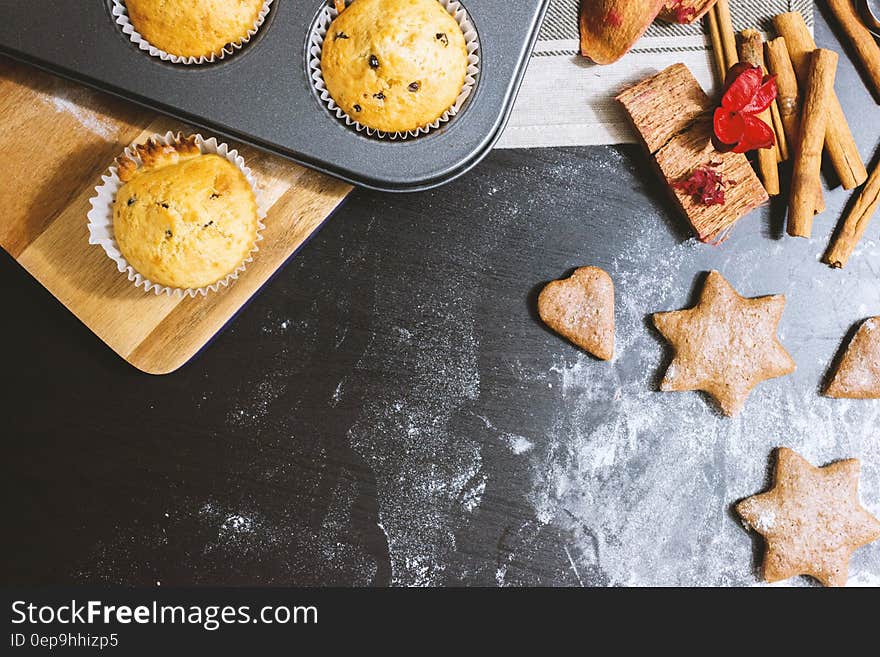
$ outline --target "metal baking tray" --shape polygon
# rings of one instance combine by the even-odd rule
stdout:
[[[0,52],[55,73],[132,101],[220,135],[267,150],[355,184],[384,191],[407,191],[434,188],[468,171],[491,150],[506,124],[549,0],[463,0],[480,38],[480,73],[475,89],[459,114],[442,127],[420,137],[394,141],[376,139],[347,126],[320,102],[307,75],[306,54],[309,30],[325,0],[275,0],[266,21],[250,43],[235,54],[213,64],[186,66],[167,63],[138,49],[113,21],[109,0],[0,0]]]

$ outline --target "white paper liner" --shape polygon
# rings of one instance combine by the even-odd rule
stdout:
[[[224,59],[227,55],[232,55],[250,41],[264,22],[274,0],[265,0],[263,5],[253,26],[239,42],[226,45],[219,55],[212,54],[208,56],[180,56],[169,53],[149,43],[134,27],[129,18],[125,4],[125,0],[112,0],[112,7],[111,12],[117,23],[134,44],[154,57],[177,64],[189,65],[211,63]],[[186,29],[185,25],[180,29]]]
[[[454,104],[432,123],[404,132],[386,132],[362,125],[337,105],[327,90],[321,68],[321,56],[324,39],[331,23],[339,15],[330,2],[323,7],[313,25],[309,37],[308,60],[309,75],[319,97],[338,118],[344,120],[347,125],[372,137],[395,139],[405,139],[425,134],[447,122],[458,113],[473,90],[479,71],[479,52],[480,46],[477,32],[465,8],[456,0],[437,0],[456,20],[463,33],[468,53],[468,65],[464,84],[461,92]]]
[[[115,164],[102,177],[102,183],[95,188],[95,194],[90,200],[91,209],[88,213],[89,244],[101,246],[105,252],[116,264],[119,272],[126,272],[129,280],[146,291],[180,297],[186,296],[193,297],[217,291],[221,287],[227,287],[238,278],[259,250],[257,243],[262,240],[261,231],[265,229],[263,222],[268,210],[261,201],[252,173],[236,150],[230,149],[227,144],[218,142],[216,138],[205,139],[199,134],[195,134],[195,143],[203,154],[216,154],[232,163],[243,173],[255,194],[258,214],[257,233],[253,249],[232,273],[209,286],[183,289],[164,286],[149,280],[136,271],[123,256],[115,239],[113,224],[113,206],[118,190],[123,185],[118,176],[118,170]],[[179,134],[170,131],[164,135],[155,135],[151,138],[160,143],[166,144],[173,143]],[[132,144],[124,152],[124,156],[141,163]]]

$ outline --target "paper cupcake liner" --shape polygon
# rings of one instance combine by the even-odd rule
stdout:
[[[468,65],[464,84],[461,92],[454,104],[433,122],[413,130],[402,132],[386,132],[362,125],[339,107],[327,91],[321,68],[321,56],[324,40],[331,23],[339,15],[330,1],[322,8],[313,24],[309,37],[308,58],[309,77],[319,98],[337,118],[342,119],[349,126],[372,137],[383,139],[405,139],[425,134],[449,121],[459,112],[474,89],[479,72],[479,53],[480,47],[478,34],[465,8],[456,0],[437,0],[455,18],[464,35],[468,56]]]
[[[263,239],[261,233],[265,228],[263,222],[268,210],[261,201],[253,175],[238,152],[215,138],[205,139],[199,134],[195,134],[195,143],[203,154],[216,154],[232,163],[243,173],[255,194],[258,214],[257,233],[253,249],[234,271],[222,279],[208,286],[196,288],[174,288],[158,284],[141,275],[130,265],[122,254],[115,239],[113,224],[113,203],[122,184],[118,176],[118,167],[114,164],[102,177],[102,183],[95,188],[95,194],[90,200],[91,209],[88,213],[89,244],[101,246],[105,252],[116,264],[119,272],[126,272],[129,280],[146,291],[180,297],[186,296],[193,297],[217,291],[221,287],[227,287],[238,278],[259,250],[257,243]],[[179,133],[169,132],[164,135],[155,135],[150,138],[162,144],[174,143],[179,137]],[[133,159],[140,164],[135,148],[131,145],[125,149],[123,156]]]
[[[263,5],[253,26],[240,41],[226,45],[219,55],[201,56],[197,57],[173,55],[149,43],[134,27],[129,18],[125,4],[125,0],[112,0],[111,13],[122,30],[134,44],[154,57],[177,64],[189,65],[211,63],[221,60],[239,50],[252,39],[264,22],[274,0],[265,0]]]

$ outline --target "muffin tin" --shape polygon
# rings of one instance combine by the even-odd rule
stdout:
[[[120,29],[110,12],[111,0],[29,0],[25,10],[19,0],[0,0],[0,52],[132,101],[235,140],[245,142],[361,186],[387,191],[409,191],[436,187],[466,172],[488,153],[504,128],[549,0],[462,0],[478,32],[480,43],[480,73],[475,89],[458,114],[441,128],[414,139],[395,141],[376,139],[356,131],[332,114],[317,96],[308,75],[307,56],[310,29],[325,0],[275,0],[264,24],[248,44],[235,54],[215,63],[186,66],[164,62],[138,49]]]

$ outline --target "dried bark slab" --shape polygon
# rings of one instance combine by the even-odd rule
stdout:
[[[768,492],[750,497],[737,504],[736,511],[749,526],[764,537],[766,546],[762,569],[765,580],[772,583],[800,575],[812,576],[827,586],[846,586],[849,561],[855,550],[880,538],[880,521],[860,504],[858,490],[861,463],[855,459],[840,461],[821,468],[815,467],[791,449],[779,448],[777,455],[773,488]]]
[[[677,204],[701,240],[712,241],[727,231],[743,216],[769,200],[767,193],[744,155],[716,150],[712,143],[711,101],[684,64],[676,64],[630,88],[618,96],[669,186]],[[683,190],[674,188],[673,183],[682,180],[701,167],[711,167],[720,172],[727,185],[724,204],[704,205]]]
[[[701,18],[716,4],[717,0],[668,0],[660,13],[659,18],[668,22],[686,24],[692,24]]]
[[[576,270],[572,276],[566,279],[554,281],[545,286],[539,296],[538,309],[541,319],[553,330],[584,350],[602,360],[612,360],[614,353],[614,286],[611,278],[604,270],[594,267],[584,267]]]
[[[834,398],[869,399],[880,399],[880,317],[873,317],[863,323],[852,340],[825,392],[826,396]]]
[[[655,19],[667,0],[581,0],[579,19],[580,43],[581,55],[590,59],[598,64],[610,64],[622,58],[643,34]]]

